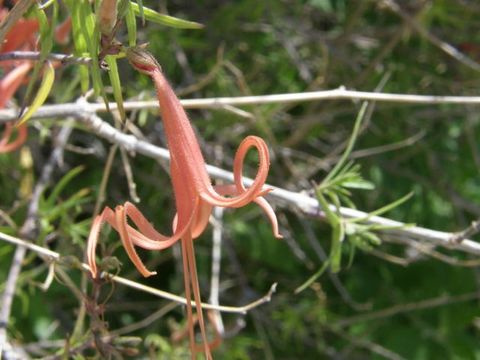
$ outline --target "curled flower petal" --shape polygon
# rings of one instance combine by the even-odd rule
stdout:
[[[101,214],[97,215],[94,220],[92,224],[87,242],[87,249],[86,254],[87,258],[87,262],[90,268],[90,271],[93,278],[97,278],[97,268],[95,258],[96,248],[98,240],[99,233],[102,225],[106,221],[111,224],[115,222],[115,218],[113,210],[108,207],[105,207]]]
[[[255,136],[247,136],[242,142],[239,147],[235,156],[234,165],[234,176],[235,184],[238,190],[233,198],[227,198],[215,192],[214,188],[209,186],[207,191],[200,192],[200,197],[212,205],[226,207],[242,207],[251,202],[257,197],[265,195],[270,189],[262,189],[265,183],[268,174],[269,166],[269,155],[268,148],[263,139]],[[255,147],[258,151],[259,161],[259,168],[253,183],[247,190],[242,183],[242,172],[244,159],[248,151],[251,147]]]
[[[258,205],[259,205],[267,216],[270,222],[272,227],[272,231],[275,237],[279,239],[284,238],[279,232],[278,220],[274,211],[270,204],[264,198],[260,196],[252,200]],[[219,194],[224,195],[235,195],[239,192],[235,185],[215,185],[215,189]]]
[[[115,210],[115,221],[118,227],[118,231],[123,245],[130,259],[137,269],[144,277],[148,277],[156,274],[156,272],[152,272],[147,269],[138,255],[136,251],[131,238],[128,233],[127,228],[127,220],[125,212],[125,208],[122,206],[117,206]]]

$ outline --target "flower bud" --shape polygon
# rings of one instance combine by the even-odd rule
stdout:
[[[144,47],[140,46],[132,47],[127,49],[126,54],[127,58],[132,66],[137,70],[143,73],[148,74],[155,70],[161,70],[161,67],[157,61],[151,53],[147,51]]]
[[[97,18],[97,22],[98,22],[101,34],[105,36],[110,36],[116,24],[117,20],[117,0],[102,0],[98,9]]]

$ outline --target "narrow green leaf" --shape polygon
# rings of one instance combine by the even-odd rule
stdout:
[[[381,215],[393,209],[394,208],[399,206],[408,200],[413,196],[413,192],[410,192],[401,198],[376,210],[369,213],[366,217],[349,220],[349,221],[356,222],[361,222],[368,221],[371,217]]]
[[[348,259],[346,267],[347,269],[350,268],[353,263],[354,258],[356,250],[356,246],[354,244],[350,244],[349,249]]]
[[[131,6],[130,5],[130,1],[128,0],[120,0],[118,4],[117,3],[118,19],[122,19],[126,14]]]
[[[90,189],[81,189],[66,200],[56,205],[52,210],[48,212],[44,218],[48,221],[53,221],[64,213],[71,208],[85,203],[91,200],[88,196],[90,193]]]
[[[337,210],[341,207],[339,196],[336,192],[328,190],[327,191],[326,189],[325,194],[329,198],[331,203],[334,205]]]
[[[375,185],[371,182],[360,178],[360,179],[343,182],[342,185],[345,187],[353,189],[371,190],[375,189]]]
[[[145,19],[156,23],[175,28],[182,29],[200,29],[204,27],[204,25],[199,23],[185,20],[177,18],[167,15],[159,13],[147,7],[143,6],[143,11]],[[140,16],[140,5],[131,1],[131,5],[135,13]]]
[[[132,47],[136,46],[137,31],[136,24],[135,11],[134,13],[133,7],[130,2],[128,9],[125,16],[125,19],[127,27],[128,38],[129,46]]]
[[[363,102],[356,119],[353,130],[348,143],[347,147],[338,162],[335,166],[329,173],[323,181],[327,182],[336,176],[337,176],[343,167],[347,162],[358,136],[361,124],[366,115],[368,107],[368,102]]]
[[[122,88],[117,65],[117,60],[114,56],[108,55],[105,59],[109,67],[109,76],[110,80],[113,90],[114,98],[117,104],[119,113],[121,118],[122,122],[126,122],[126,116],[123,104]]]
[[[89,56],[88,52],[87,45],[82,28],[85,21],[80,11],[80,1],[66,0],[64,2],[68,9],[71,15],[72,23],[72,35],[74,43],[75,49],[75,55],[79,57],[85,56]],[[89,73],[89,68],[83,66],[79,68],[79,72],[81,81],[81,87],[82,93],[86,93],[89,89],[90,78]]]
[[[373,224],[367,225],[367,229],[371,231],[377,231],[392,230],[396,229],[401,230],[416,226],[416,223],[405,223],[401,225],[395,225],[397,226],[391,225],[381,225]]]
[[[35,112],[39,107],[43,105],[49,94],[53,85],[55,76],[55,72],[53,67],[51,63],[47,60],[47,64],[41,84],[37,94],[31,105],[28,109],[23,115],[19,121],[17,126],[22,124],[29,120],[29,119]]]
[[[96,21],[95,16],[92,11],[90,4],[87,2],[81,2],[80,9],[80,15],[84,20],[81,26],[81,30],[85,39],[87,46],[89,55],[92,59],[91,73],[93,85],[94,90],[96,95],[102,94],[103,87],[100,70],[98,62],[98,54],[100,34]]]
[[[330,208],[328,203],[320,190],[316,190],[316,196],[322,209],[325,213],[327,219],[331,225],[332,226],[334,226],[341,221],[339,219],[338,217]]]
[[[378,246],[379,245],[381,244],[381,240],[379,237],[379,236],[372,232],[366,232],[361,235],[369,244]]]
[[[56,201],[60,194],[71,181],[80,173],[84,170],[85,166],[81,165],[74,168],[65,174],[58,182],[53,189],[51,193],[45,202],[48,208],[52,208],[54,206],[54,202]]]
[[[338,193],[338,196],[344,205],[345,206],[355,209],[356,207],[355,203],[347,196],[341,193]]]
[[[328,221],[332,228],[332,232],[331,245],[329,259],[331,266],[332,272],[337,272],[340,270],[341,260],[341,245],[344,240],[345,236],[345,225],[337,214],[331,210],[327,201],[323,195],[321,191],[316,190],[316,195],[320,206],[325,213]],[[330,195],[336,198],[335,194],[329,192],[329,196]]]
[[[332,235],[332,239],[330,253],[330,257],[329,257],[331,265],[331,272],[335,273],[341,270],[341,252],[342,244],[344,240],[345,236],[344,226],[341,222],[334,227],[333,228]]]
[[[306,289],[322,275],[328,267],[330,262],[327,259],[322,265],[317,271],[317,272],[313,274],[310,278],[301,285],[295,289],[294,294],[298,294]]]

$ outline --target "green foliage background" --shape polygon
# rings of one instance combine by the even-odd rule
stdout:
[[[478,266],[463,266],[469,257],[461,252],[440,250],[455,263],[449,264],[415,249],[383,241],[374,253],[358,251],[352,264],[337,274],[324,273],[308,290],[296,295],[293,291],[322,265],[318,247],[329,253],[329,227],[318,219],[305,217],[298,210],[278,205],[277,210],[285,240],[274,240],[268,223],[255,206],[225,211],[220,303],[239,306],[262,296],[275,281],[279,288],[270,302],[242,316],[225,314],[226,338],[214,357],[228,359],[293,359],[346,358],[467,359],[480,358],[478,290],[480,277]],[[382,92],[393,93],[477,95],[479,73],[455,60],[407,24],[381,1],[316,0],[164,1],[142,1],[145,6],[206,25],[202,30],[180,30],[137,19],[138,43],[147,42],[179,95],[185,98],[269,94],[331,89],[341,86],[372,92],[386,73],[390,76]],[[459,231],[480,215],[479,147],[476,136],[479,132],[478,106],[448,105],[421,105],[378,103],[370,120],[363,127],[352,156],[362,167],[363,176],[375,184],[375,191],[354,191],[353,200],[360,210],[371,211],[414,191],[414,195],[407,203],[387,214],[390,218],[442,231]],[[262,135],[272,150],[272,163],[268,183],[297,191],[311,191],[311,181],[320,182],[337,161],[349,138],[360,103],[353,101],[318,101],[309,103],[246,106],[250,120],[221,109],[189,111],[208,162],[230,170],[237,145],[248,134]],[[44,245],[49,234],[56,233],[48,247],[81,260],[109,146],[79,125],[72,135],[71,144],[95,150],[93,155],[66,151],[63,168],[56,175],[56,183],[73,168],[83,166],[65,187],[48,202],[49,187],[40,211],[42,230],[37,241]],[[79,302],[60,277],[44,292],[38,286],[46,277],[48,266],[30,253],[17,290],[9,333],[23,345],[66,338],[73,333]],[[479,4],[466,0],[397,1],[426,30],[480,61]],[[52,136],[65,119],[31,121],[28,145],[34,160],[33,169],[19,167],[20,152],[0,156],[0,207],[20,226],[25,216],[26,201],[19,196],[19,186],[30,172],[36,178],[51,150]],[[130,157],[142,211],[161,230],[170,230],[174,209],[170,181],[165,165],[138,155]],[[142,280],[121,249],[117,234],[104,235],[104,253],[119,257],[122,276],[179,294],[184,292],[179,249],[155,253],[140,252],[149,267],[156,269],[159,275]],[[164,307],[168,302],[116,284],[105,305],[105,318],[111,331],[133,323]],[[186,342],[173,348],[168,336],[186,321],[182,307],[177,307],[163,317],[128,335],[142,338],[137,350],[143,356],[177,358],[185,356]],[[79,64],[59,68],[48,103],[74,102],[81,94]],[[133,71],[125,59],[118,61],[124,100],[154,98],[151,80]],[[115,158],[106,195],[106,204],[113,207],[130,199],[121,159]],[[195,241],[203,299],[208,299],[211,258],[211,230]],[[157,111],[142,110],[134,117],[146,140],[165,146]],[[5,281],[13,252],[11,245],[1,244],[0,280]],[[62,265],[75,284],[80,284],[80,271]],[[102,73],[108,99],[114,101],[106,72]],[[0,230],[15,234],[16,229],[0,220]],[[127,44],[127,34],[122,27],[116,38]],[[54,46],[53,52],[74,51],[70,48]],[[254,157],[245,173],[254,175]],[[59,18],[67,17],[67,7],[61,6]],[[401,144],[388,152],[387,145]],[[88,338],[88,325],[83,332]]]

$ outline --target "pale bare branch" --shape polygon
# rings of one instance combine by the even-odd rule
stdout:
[[[187,300],[183,297],[161,290],[115,275],[109,273],[103,272],[101,277],[140,291],[175,302],[182,304],[186,304]],[[214,305],[202,303],[202,309],[213,310],[229,313],[234,313],[245,314],[252,309],[270,301],[272,296],[276,289],[276,283],[274,283],[266,294],[262,297],[246,305],[237,307],[233,306]],[[61,254],[19,238],[0,232],[0,240],[2,240],[19,246],[20,247],[33,251],[40,255],[47,261],[57,261],[61,259]],[[90,267],[84,263],[80,263],[81,269],[88,272],[90,271]],[[193,301],[191,305],[195,305]]]
[[[390,103],[409,104],[437,105],[441,104],[468,105],[480,105],[480,96],[423,95],[419,94],[404,94],[372,92],[349,90],[342,86],[336,89],[310,92],[276,94],[268,95],[190,99],[181,100],[182,105],[187,109],[225,109],[225,106],[239,106],[269,104],[279,104],[318,101],[323,100],[327,101],[338,100],[365,100]],[[86,113],[107,111],[106,105],[102,103],[85,103],[81,104],[77,103],[70,103],[55,105],[44,105],[33,115],[32,119],[72,116],[79,116]],[[124,110],[155,109],[159,107],[157,99],[149,101],[124,101]],[[17,112],[13,109],[1,109],[0,114],[0,123],[17,119]],[[117,109],[117,103],[109,103],[110,110]]]
[[[392,229],[383,231],[389,234],[400,235],[407,238],[424,241],[442,247],[459,250],[477,255],[480,255],[480,244],[468,239],[463,240],[460,244],[455,244],[451,242],[452,233],[438,231],[416,226],[408,226],[404,223],[379,216],[373,216],[369,217],[367,213],[359,210],[342,207],[338,210],[342,216],[346,218],[357,218],[364,219],[368,218],[367,223],[393,228]],[[93,113],[77,119],[86,124],[99,136],[113,143],[118,144],[123,147],[128,151],[137,152],[149,157],[159,159],[170,160],[170,155],[168,150],[138,139],[135,136],[122,133],[104,121]],[[308,195],[304,192],[295,192],[286,190],[266,183],[266,187],[273,189],[268,196],[273,199],[278,201],[279,205],[290,206],[294,206],[301,210],[305,214],[316,217],[325,217],[318,205],[318,201],[313,197]],[[233,182],[233,173],[211,165],[207,165],[207,170],[210,175],[218,179]],[[244,182],[247,186],[252,184],[253,180],[248,178],[244,178]]]

